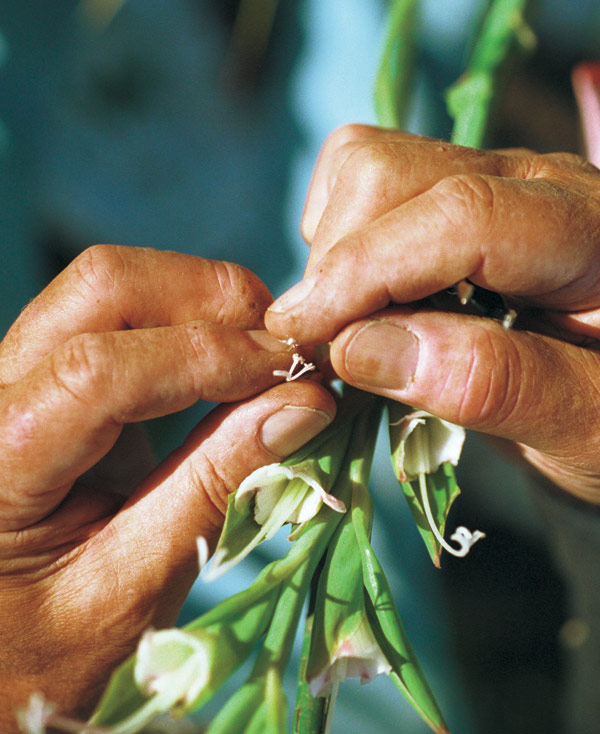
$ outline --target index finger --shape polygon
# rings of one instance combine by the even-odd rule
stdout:
[[[466,278],[483,287],[504,294],[527,298],[530,303],[568,310],[591,308],[600,302],[596,275],[600,269],[600,243],[596,224],[600,219],[600,202],[581,191],[566,188],[546,180],[521,180],[478,175],[458,175],[445,178],[431,188],[381,217],[361,230],[342,239],[326,253],[303,281],[275,302],[266,314],[266,326],[276,336],[290,336],[300,343],[318,344],[330,341],[344,325],[384,307],[390,303],[406,303],[421,299]]]
[[[72,337],[81,334],[176,325],[198,320],[251,329],[261,328],[264,311],[273,298],[260,279],[242,266],[168,251],[107,245],[97,245],[86,250],[50,283],[44,291],[27,306],[8,333],[0,346],[0,380],[9,383],[21,378],[44,357]]]

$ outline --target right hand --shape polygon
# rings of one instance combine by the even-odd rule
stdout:
[[[320,155],[308,195],[302,229],[311,247],[304,279],[269,308],[265,324],[274,336],[292,336],[299,344],[331,343],[331,362],[339,377],[355,386],[432,413],[452,423],[513,441],[526,460],[556,485],[587,502],[600,504],[600,229],[600,171],[577,156],[562,153],[542,155],[527,150],[481,151],[404,133],[362,126],[346,126],[330,136]],[[508,297],[523,308],[515,329],[506,330],[500,323],[464,312],[449,313],[424,300],[466,278],[478,285]]]

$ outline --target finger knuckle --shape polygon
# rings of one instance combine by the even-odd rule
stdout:
[[[126,260],[123,254],[123,248],[115,245],[95,245],[88,248],[75,258],[69,267],[69,275],[81,284],[79,287],[96,294],[111,294],[126,268]],[[76,282],[73,287],[77,288]]]
[[[369,126],[357,123],[346,123],[333,130],[326,139],[324,146],[333,150],[341,147],[346,144],[355,142],[363,139],[366,137],[374,134],[374,129]]]
[[[110,352],[107,348],[107,339],[105,334],[80,334],[69,339],[57,350],[50,356],[50,367],[52,378],[61,391],[66,391],[80,402],[87,403],[94,400],[106,390],[109,377],[108,364],[112,364]]]
[[[177,328],[179,339],[176,351],[181,381],[187,391],[215,402],[232,401],[232,394],[238,395],[237,386],[247,385],[251,381],[250,376],[252,369],[245,358],[239,337],[240,333],[235,327],[222,327],[207,323],[201,324],[191,323]]]
[[[479,234],[483,234],[492,226],[495,213],[495,196],[493,188],[487,176],[476,174],[457,174],[444,178],[432,187],[431,192],[436,208],[451,228],[472,231],[475,226]]]
[[[214,462],[207,453],[203,453],[196,461],[190,463],[189,470],[189,478],[192,486],[196,492],[203,495],[208,505],[216,510],[219,516],[224,516],[227,510],[228,496],[230,492],[237,488],[232,479],[222,467]]]
[[[577,154],[568,152],[562,152],[558,153],[550,153],[537,155],[534,160],[535,178],[557,179],[560,180],[564,179],[566,174],[598,174],[598,169],[581,156]]]
[[[364,142],[352,146],[340,171],[339,179],[357,202],[364,202],[365,206],[369,202],[375,202],[380,206],[390,198],[390,189],[389,182],[394,170],[394,156],[391,144],[383,142]],[[403,172],[408,178],[411,165],[410,157],[407,153],[403,159]]]
[[[249,328],[260,325],[264,313],[272,301],[272,297],[267,288],[257,276],[245,267],[225,261],[207,261],[212,271],[212,278],[218,291],[215,298],[217,308],[211,319],[219,323],[235,323],[242,327]]]

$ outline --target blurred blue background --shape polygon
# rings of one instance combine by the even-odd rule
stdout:
[[[98,242],[158,247],[240,262],[258,273],[276,296],[300,278],[306,254],[298,226],[305,193],[320,145],[331,130],[347,121],[374,122],[372,91],[387,7],[381,0],[308,0],[278,3],[272,20],[258,9],[249,28],[264,32],[265,43],[251,46],[236,24],[241,3],[235,0],[32,0],[25,2],[0,1],[0,254],[0,327],[4,333],[24,305],[83,248]],[[559,716],[562,665],[558,637],[565,616],[564,591],[548,557],[540,527],[517,471],[472,437],[459,471],[464,494],[452,522],[485,529],[489,535],[464,562],[448,560],[443,573],[432,569],[388,468],[383,445],[374,474],[377,520],[373,537],[389,574],[407,628],[454,732],[562,733]],[[598,54],[600,35],[597,2],[540,0],[533,24],[540,40],[537,53],[520,71],[495,119],[495,145],[524,145],[543,150],[578,150],[578,131],[568,77],[574,62]],[[424,0],[418,44],[419,72],[408,124],[412,131],[447,138],[450,128],[441,93],[459,75],[466,57],[473,23],[484,4],[478,0]],[[427,731],[386,679],[364,687],[352,680],[342,690],[334,730],[340,734]],[[197,583],[181,615],[185,621],[247,583],[266,559],[286,546],[278,541],[213,586]],[[160,453],[180,442],[207,407],[198,405],[183,414],[158,421],[150,430]]]

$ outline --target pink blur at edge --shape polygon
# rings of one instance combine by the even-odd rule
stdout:
[[[600,61],[598,62],[585,62],[574,68],[572,75],[572,84],[579,112],[587,159],[596,166],[600,168]]]

